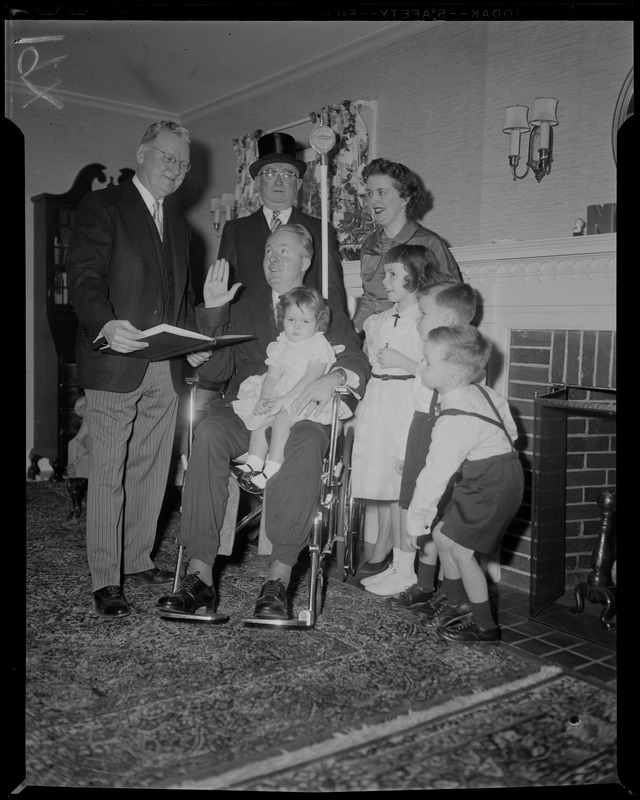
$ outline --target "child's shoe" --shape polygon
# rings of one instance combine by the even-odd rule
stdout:
[[[434,615],[442,606],[447,604],[447,594],[440,589],[427,601],[422,605],[417,606],[412,610],[416,613],[430,617]]]
[[[241,473],[237,475],[237,481],[239,486],[245,491],[255,495],[263,495],[263,488],[261,488],[255,483],[255,479],[264,474],[261,472],[250,470],[247,472]]]
[[[366,586],[374,584],[382,580],[390,574],[394,568],[393,562],[386,569],[380,572],[366,577],[361,579],[360,582],[363,586]]]
[[[262,494],[266,486],[267,477],[263,471],[258,473],[254,473],[250,479],[250,482],[255,492]]]
[[[450,643],[457,644],[486,644],[499,645],[501,638],[501,631],[499,627],[487,628],[481,628],[471,615],[471,617],[457,624],[447,626],[438,628],[437,632],[440,637]]]
[[[471,616],[471,607],[468,601],[464,601],[454,607],[447,604],[441,605],[435,613],[431,614],[425,614],[419,623],[422,628],[429,629],[438,629],[446,627],[452,623]]]
[[[243,463],[239,463],[235,464],[231,464],[231,469],[234,474],[237,478],[248,476],[255,471]]]
[[[427,590],[417,584],[413,584],[402,592],[397,596],[388,597],[387,601],[391,606],[402,608],[411,608],[419,605],[423,605],[436,594],[436,590]]]
[[[399,573],[396,568],[392,568],[391,572],[385,577],[379,581],[365,586],[365,590],[375,595],[384,596],[396,595],[406,590],[416,582],[417,577],[415,573]]]

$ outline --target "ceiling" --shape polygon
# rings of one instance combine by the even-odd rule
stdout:
[[[385,42],[400,38],[415,30],[414,23],[369,21],[228,21],[144,20],[140,21],[16,19],[5,23],[5,52],[13,56],[6,59],[6,79],[14,90],[28,93],[27,80],[42,88],[58,83],[50,92],[53,97],[80,96],[89,101],[103,101],[181,117],[202,108],[222,103],[239,95],[305,71],[315,71],[372,49]],[[38,69],[31,68],[37,58]]]

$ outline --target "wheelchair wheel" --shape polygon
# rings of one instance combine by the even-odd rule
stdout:
[[[350,577],[357,573],[359,552],[364,530],[364,501],[359,498],[350,497],[347,524],[347,545],[345,557],[345,569]]]
[[[338,501],[337,517],[336,564],[339,577],[343,580],[354,575],[357,569],[357,561],[361,532],[363,524],[362,501],[351,496],[351,481],[352,473],[351,462],[354,434],[354,429],[350,428],[344,433],[342,451],[342,470]]]

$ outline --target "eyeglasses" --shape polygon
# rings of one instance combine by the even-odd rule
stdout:
[[[179,165],[180,171],[186,173],[190,170],[191,166],[190,162],[186,161],[180,161],[172,154],[166,152],[152,145],[148,145],[153,149],[161,153],[162,155],[162,160],[167,164],[173,166]]]
[[[266,169],[259,173],[259,175],[264,177],[267,182],[274,182],[279,175],[284,182],[291,182],[298,178],[297,173],[291,170],[286,170],[277,171],[273,169]]]

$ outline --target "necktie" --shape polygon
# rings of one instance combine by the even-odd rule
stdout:
[[[277,211],[273,211],[270,224],[270,229],[272,233],[280,226],[282,222],[279,216],[279,211],[275,210]]]
[[[159,233],[161,240],[163,240],[163,225],[161,216],[160,205],[159,201],[155,201],[153,207],[153,218]]]
[[[431,401],[429,412],[430,416],[436,416],[440,413],[440,409],[439,396],[438,392],[434,390]]]

